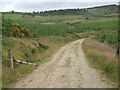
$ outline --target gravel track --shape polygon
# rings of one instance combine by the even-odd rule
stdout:
[[[101,77],[98,71],[90,67],[87,61],[83,52],[81,43],[82,43],[84,39],[80,39],[82,40],[78,40],[66,45],[58,50],[55,55],[52,56],[51,60],[41,65],[35,70],[31,73],[15,84],[14,88],[112,88],[112,85],[111,85],[101,78]]]

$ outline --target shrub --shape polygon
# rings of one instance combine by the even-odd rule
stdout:
[[[34,48],[33,47],[31,51],[33,55],[34,54],[36,53],[36,49]]]
[[[43,52],[49,48],[48,46],[41,44],[38,48],[40,52]]]
[[[13,23],[10,29],[10,34],[15,37],[21,37],[19,38],[26,36],[33,36],[30,34],[30,30],[24,27],[21,27],[19,23]]]
[[[104,71],[106,72],[110,72],[111,70],[111,66],[109,64],[105,64],[104,67]]]

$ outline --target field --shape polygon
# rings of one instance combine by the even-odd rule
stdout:
[[[109,44],[110,48],[116,49],[116,45],[118,36],[117,32],[118,28],[118,19],[115,12],[115,15],[107,15],[109,14],[103,15],[104,11],[100,13],[91,10],[90,12],[93,14],[93,12],[98,14],[95,16],[94,14],[93,17],[90,13],[90,15],[55,15],[41,16],[37,15],[33,17],[29,15],[25,15],[23,18],[23,14],[19,13],[10,13],[2,14],[3,18],[3,25],[2,32],[3,36],[2,40],[3,50],[2,54],[3,72],[3,87],[9,87],[17,81],[22,77],[31,72],[36,68],[38,68],[35,66],[23,65],[16,63],[14,63],[15,66],[14,75],[12,75],[9,69],[8,53],[8,49],[12,49],[13,55],[16,58],[23,61],[28,61],[26,62],[41,64],[49,60],[49,57],[55,53],[59,48],[68,43],[78,39],[85,38],[91,38],[106,44]],[[24,27],[29,29],[32,36],[28,37],[16,37],[10,36],[10,31],[11,25],[14,23],[19,23],[21,27]],[[93,58],[92,61],[93,64],[94,68],[106,67],[101,69],[104,70],[113,70],[110,68],[118,68],[115,66],[117,62],[112,62],[115,60],[112,60],[108,63],[113,63],[112,67],[108,64],[107,65],[109,58],[105,56],[107,55],[99,54],[102,56],[96,55],[97,50],[95,52],[91,50],[93,56],[99,60],[103,60],[105,64],[104,66],[102,62],[97,66],[94,66],[94,65],[99,62],[94,62]],[[95,44],[92,45],[88,44],[89,48],[85,48],[87,47],[86,43],[84,43],[85,52],[87,57],[91,60],[91,56],[90,52],[87,51],[93,47],[90,47],[96,45],[96,44],[97,43],[93,41]],[[117,78],[113,78],[117,71],[113,69],[114,73],[109,72],[106,74],[109,78],[111,80],[115,82],[117,81]],[[99,49],[100,52],[97,53],[101,53],[103,49]],[[106,51],[105,53],[109,52],[107,50],[109,49],[105,49]],[[96,49],[98,48],[93,48]]]
[[[97,17],[91,17],[87,20],[86,21],[85,16],[80,16],[76,15],[72,16],[37,16],[35,17],[27,16],[23,18],[22,19],[22,15],[18,15],[20,14],[14,16],[14,15],[9,14],[5,15],[7,14],[3,15],[6,21],[7,19],[7,21],[11,20],[11,22],[16,22],[21,24],[21,25],[26,27],[30,29],[34,36],[34,37],[47,36],[61,36],[65,37],[66,36],[70,33],[78,33],[92,32],[89,34],[95,36],[96,39],[100,41],[106,41],[112,44],[115,44],[117,41],[117,36],[118,24],[117,26],[118,21],[117,17]],[[86,34],[88,37],[87,33]]]

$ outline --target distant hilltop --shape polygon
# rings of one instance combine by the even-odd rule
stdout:
[[[11,14],[15,13],[18,14],[22,14],[31,15],[29,14],[34,15],[32,14],[37,15],[45,16],[52,15],[86,15],[84,14],[91,15],[100,15],[113,14],[118,13],[118,5],[114,4],[110,5],[98,6],[94,7],[79,9],[80,8],[72,9],[62,9],[56,10],[42,11],[38,12],[40,11],[26,12],[17,12],[13,10],[9,12],[1,12],[4,14],[8,13],[6,14],[11,13],[9,14],[13,13]]]

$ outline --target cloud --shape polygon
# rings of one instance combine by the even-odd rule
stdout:
[[[119,0],[1,0],[1,2],[119,2]]]
[[[37,2],[37,0],[29,0],[29,2],[21,0],[13,0],[10,2],[9,0],[7,3],[7,0],[5,2],[5,0],[1,2],[0,5],[0,11],[11,11],[11,10],[28,12],[29,11],[41,11],[48,10],[61,9],[76,8],[81,8],[90,7],[102,5],[113,4],[117,3],[116,4],[118,3],[114,1],[116,0],[112,1],[114,0],[109,0],[112,2],[105,2],[106,1],[104,0],[94,0],[94,3],[93,0],[85,0],[83,1],[87,1],[85,2],[82,1],[84,0],[80,0],[79,1],[80,2],[76,2],[77,0],[66,0],[66,2],[60,2],[63,0],[59,0],[59,2],[55,1],[57,2],[47,2],[51,0],[41,0]],[[73,2],[67,2],[69,1],[75,1]],[[98,2],[100,1],[104,1],[104,2]],[[45,2],[40,2],[43,1]],[[91,2],[88,2],[89,1]]]

